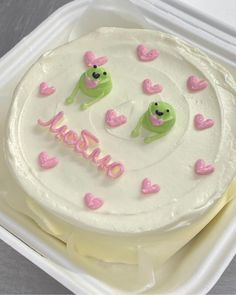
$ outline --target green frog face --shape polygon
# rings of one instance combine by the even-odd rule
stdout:
[[[176,119],[174,108],[169,104],[165,102],[161,101],[157,102],[152,102],[149,106],[148,110],[145,117],[144,127],[149,130],[154,132],[161,133],[167,133],[174,124],[175,122],[175,117]]]
[[[149,106],[148,110],[149,114],[154,116],[158,119],[160,120],[167,121],[171,120],[175,118],[175,112],[172,106],[169,104],[165,102],[161,101],[157,102],[152,102]]]
[[[81,91],[86,95],[93,98],[101,98],[105,96],[111,91],[112,87],[112,82],[110,74],[105,70],[105,68],[94,65],[94,66],[90,68],[84,73],[82,75],[80,78],[79,83]]]
[[[151,133],[144,140],[145,143],[150,143],[166,135],[171,129],[174,125],[176,120],[176,116],[174,108],[169,104],[165,102],[161,101],[157,102],[153,102],[149,105],[148,109],[142,116],[139,120],[135,128],[132,130],[131,135],[132,137],[136,137],[140,135],[140,130],[142,127],[149,131]]]

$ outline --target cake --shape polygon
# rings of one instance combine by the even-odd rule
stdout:
[[[235,124],[236,102],[236,85],[230,73],[203,53],[177,37],[157,31],[138,29],[102,28],[45,54],[27,72],[16,89],[8,120],[5,155],[10,170],[26,194],[7,200],[14,208],[28,215],[46,231],[61,240],[78,255],[93,257],[108,262],[138,263],[140,249],[143,249],[161,264],[197,234],[235,194],[234,178],[236,169],[236,131]]]

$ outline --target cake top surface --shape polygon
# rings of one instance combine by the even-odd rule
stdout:
[[[27,193],[42,205],[73,224],[111,232],[136,233],[145,231],[169,229],[178,226],[188,224],[215,203],[222,195],[234,177],[236,165],[236,130],[234,121],[236,85],[231,75],[222,67],[214,62],[200,51],[176,37],[156,31],[113,28],[103,28],[45,54],[28,71],[16,90],[9,117],[6,154],[11,169]]]

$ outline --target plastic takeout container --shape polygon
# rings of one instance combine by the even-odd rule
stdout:
[[[53,14],[0,60],[0,135],[3,139],[4,128],[7,112],[15,86],[27,69],[39,56],[45,52],[102,26],[113,26],[143,28],[152,28],[173,33],[200,47],[209,54],[228,65],[232,71],[236,71],[236,43],[235,38],[236,30],[219,24],[215,25],[215,21],[175,1],[133,1],[97,0],[93,2],[86,0],[72,2],[64,6]],[[120,280],[110,276],[106,265],[88,258],[80,257],[76,263],[71,260],[66,251],[65,245],[61,242],[43,232],[33,221],[18,213],[13,211],[4,201],[8,194],[6,183],[6,175],[4,166],[3,153],[0,153],[0,237],[7,243],[76,294],[120,294],[127,293],[128,288],[123,285],[127,279],[123,276]],[[157,275],[158,280],[156,286],[147,286],[146,290],[138,289],[146,294],[164,294],[171,293],[182,294],[205,293],[211,289],[236,253],[236,243],[235,239],[236,229],[236,200],[234,200],[199,234],[160,269]],[[98,267],[101,273],[94,271],[94,266]],[[8,177],[7,181],[14,185],[13,180]],[[135,289],[130,288],[129,293]],[[132,266],[129,271],[132,273]]]

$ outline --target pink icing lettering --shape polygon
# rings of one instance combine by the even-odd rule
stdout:
[[[99,141],[93,134],[88,131],[89,130],[83,129],[85,130],[82,130],[81,134],[81,138],[82,142],[84,142],[86,148],[88,148],[89,144],[98,143],[99,143]]]
[[[100,148],[97,148],[93,150],[90,155],[85,156],[86,158],[86,159],[90,160],[95,163],[97,162],[97,158],[98,158],[101,152]]]
[[[80,140],[78,140],[76,144],[74,146],[74,150],[75,152],[80,154],[85,158],[87,158],[87,154],[86,152],[87,148],[82,144]]]
[[[95,148],[91,153],[91,154],[86,157],[88,159],[95,163],[97,162],[97,158],[98,158],[101,152],[101,149],[99,148]]]
[[[108,176],[112,178],[117,178],[119,177],[124,173],[125,169],[122,163],[115,162],[111,164],[106,168],[108,168],[107,173]]]
[[[38,122],[38,124],[44,127],[50,126],[50,131],[52,131],[52,128],[63,118],[64,114],[64,112],[60,111],[62,112],[60,112],[53,117],[53,118],[46,122],[43,121],[39,119]]]
[[[77,133],[71,130],[67,132],[64,136],[64,142],[69,145],[73,145],[77,144],[79,138]]]
[[[99,143],[99,140],[91,133],[87,130],[83,129],[81,133],[81,136],[77,142],[75,146],[75,148],[76,152],[81,153],[83,153],[89,146],[89,144]]]
[[[97,148],[93,150],[90,155],[86,156],[86,158],[93,161],[97,166],[99,168],[103,170],[106,170],[108,165],[112,158],[110,155],[107,155],[102,158],[103,159],[98,159],[98,156],[99,158],[101,152],[100,148]]]
[[[52,133],[56,133],[56,138],[62,139],[64,136],[68,126],[64,125],[58,128],[55,128],[56,124],[63,118],[64,114],[64,112],[59,112],[59,113],[55,115],[52,119],[46,122],[43,121],[39,119],[38,122],[38,124],[44,127],[46,127],[50,126],[50,128],[49,128]]]
[[[111,160],[113,158],[109,155],[104,156],[102,159],[96,161],[97,167],[101,169],[106,170],[108,166],[107,166]]]
[[[63,139],[67,130],[67,126],[65,125],[62,126],[58,128],[52,128],[51,132],[54,133],[56,133],[56,138],[61,139]]]
[[[39,119],[38,124],[44,127],[49,127],[49,129],[52,133],[56,133],[56,137],[63,139],[64,143],[69,146],[73,146],[75,152],[79,153],[84,158],[90,160],[95,163],[98,168],[103,170],[107,172],[107,175],[113,178],[116,178],[122,175],[124,171],[124,166],[120,163],[116,163],[116,162],[109,164],[112,158],[110,155],[105,155],[103,158],[99,159],[101,152],[100,148],[95,148],[92,152],[88,153],[88,148],[94,145],[99,143],[99,139],[89,131],[85,129],[81,131],[80,137],[75,131],[69,130],[67,131],[68,127],[66,125],[56,128],[56,124],[63,118],[63,112],[59,112],[58,114],[54,116],[51,120],[45,122]]]

